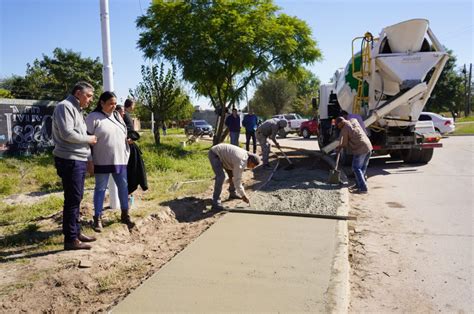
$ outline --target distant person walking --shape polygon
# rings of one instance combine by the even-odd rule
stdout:
[[[86,119],[87,131],[97,136],[97,144],[93,149],[94,172],[95,176],[94,203],[94,210],[95,210],[93,227],[95,231],[102,232],[102,214],[106,188],[111,174],[117,186],[121,210],[121,222],[125,224],[131,229],[135,225],[131,220],[129,214],[127,171],[127,165],[129,157],[129,146],[127,142],[127,129],[123,120],[115,110],[117,102],[115,94],[107,91],[102,94],[94,111],[89,114]]]
[[[351,191],[354,193],[368,193],[368,188],[365,176],[366,172],[373,147],[369,139],[362,128],[359,123],[351,123],[342,117],[338,117],[336,120],[336,124],[340,132],[340,137],[342,138],[342,142],[337,146],[336,151],[339,152],[342,148],[349,148],[353,156],[352,169],[355,175],[356,183],[356,189]]]
[[[225,125],[228,127],[230,134],[230,142],[232,145],[239,146],[239,140],[241,124],[240,122],[240,118],[237,112],[237,109],[233,108],[235,109],[232,109],[232,114],[227,117],[225,121]]]
[[[255,154],[249,153],[241,148],[230,144],[222,143],[212,147],[209,151],[208,157],[215,175],[215,181],[212,202],[212,210],[223,210],[220,199],[220,196],[225,178],[224,170],[228,174],[229,180],[229,199],[241,199],[247,203],[250,203],[242,185],[242,175],[246,167],[252,169],[260,164],[260,158]]]
[[[64,245],[64,250],[69,250],[90,249],[92,247],[84,242],[92,242],[96,240],[94,237],[89,237],[81,233],[80,222],[80,206],[83,196],[86,171],[92,167],[90,144],[91,145],[97,144],[97,137],[94,135],[88,135],[86,125],[84,119],[82,110],[88,107],[93,97],[94,89],[92,85],[86,82],[78,82],[73,88],[71,94],[64,100],[57,104],[52,117],[52,133],[55,146],[53,152],[57,173],[61,179],[64,192],[63,223]]]
[[[261,147],[262,152],[263,166],[266,167],[270,167],[269,164],[270,145],[268,142],[269,138],[274,142],[277,148],[281,148],[279,144],[276,140],[276,135],[278,134],[279,130],[284,129],[287,125],[287,121],[283,119],[272,118],[264,122],[257,128],[256,132],[256,136],[259,143]]]
[[[245,128],[246,132],[246,150],[249,151],[250,141],[251,138],[253,142],[253,152],[255,155],[256,151],[256,132],[258,120],[257,116],[254,114],[252,110],[250,110],[248,114],[245,115],[242,124]]]

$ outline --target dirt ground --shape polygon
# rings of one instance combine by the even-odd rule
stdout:
[[[221,217],[224,213],[208,212],[212,187],[204,194],[175,200],[157,206],[155,214],[137,220],[137,227],[130,231],[123,225],[114,225],[100,235],[90,251],[68,251],[58,250],[26,255],[17,250],[0,261],[0,313],[23,312],[98,312],[107,311],[121,300],[131,291],[152,275]],[[280,161],[279,169],[273,174],[272,180],[265,184],[272,171],[259,169],[254,172],[246,171],[243,180],[247,191],[258,190],[250,193],[251,207],[261,210],[296,211],[306,213],[334,214],[339,201],[339,188],[323,183],[327,178],[327,168],[318,160],[293,156],[296,168],[289,171],[284,170],[287,161]],[[241,207],[245,204],[239,200],[223,202],[224,207],[232,208]],[[58,224],[58,217],[51,217],[46,223]],[[224,185],[223,199],[228,195]],[[139,200],[135,206],[141,206]]]

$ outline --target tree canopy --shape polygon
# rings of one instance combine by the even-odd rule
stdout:
[[[444,112],[449,111],[454,116],[455,112],[458,115],[464,108],[464,86],[463,84],[464,80],[462,74],[455,69],[456,59],[451,50],[448,50],[449,58],[434,88],[430,98],[427,103],[427,111],[438,112]]]
[[[71,50],[64,50],[60,48],[54,49],[52,57],[44,55],[41,60],[35,59],[32,64],[27,64],[26,76],[15,76],[5,79],[2,84],[2,88],[9,90],[14,98],[49,100],[62,100],[70,93],[75,83],[79,81],[86,81],[91,83],[99,94],[102,90],[102,65],[98,58],[94,59],[88,58],[82,58],[80,53],[74,52]]]
[[[258,115],[266,117],[272,115],[291,112],[300,114],[304,116],[311,116],[315,114],[315,110],[312,106],[312,99],[316,96],[320,83],[319,79],[310,71],[302,67],[296,72],[298,75],[290,75],[285,72],[272,73],[265,78],[261,80],[251,101],[250,106]]]
[[[261,75],[271,70],[284,69],[290,73],[296,71],[302,64],[311,63],[321,58],[321,53],[311,35],[311,30],[305,22],[293,17],[278,12],[279,8],[270,0],[213,0],[191,0],[177,1],[155,0],[144,15],[138,18],[137,25],[141,31],[138,46],[148,58],[162,58],[175,62],[180,67],[184,79],[191,83],[196,93],[210,98],[212,105],[216,108],[231,108],[243,95],[246,87]],[[214,142],[220,142],[223,128],[223,120],[226,110],[221,110],[221,117],[217,130],[217,135]]]

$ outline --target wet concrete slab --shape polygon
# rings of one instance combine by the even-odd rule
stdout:
[[[251,312],[275,311],[282,312],[325,312],[328,301],[327,292],[330,284],[336,241],[336,220],[228,213],[173,259],[111,310],[115,313],[172,312],[222,312],[226,311]]]

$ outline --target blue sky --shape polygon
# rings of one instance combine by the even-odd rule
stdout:
[[[430,27],[443,45],[452,50],[457,57],[459,66],[473,62],[473,0],[396,0],[351,1],[345,0],[281,0],[275,2],[281,7],[283,12],[306,21],[312,30],[314,38],[323,53],[324,60],[307,67],[324,82],[328,82],[336,69],[345,66],[351,54],[351,42],[354,37],[361,36],[368,30],[377,36],[383,27],[414,18],[427,18],[430,22]],[[35,58],[42,59],[42,54],[51,55],[54,48],[70,49],[81,53],[83,57],[102,58],[99,0],[0,0],[0,79],[14,75],[25,75],[26,63],[32,63]],[[135,88],[141,79],[140,66],[148,63],[136,47],[139,33],[135,26],[136,17],[146,12],[150,0],[109,0],[112,54],[115,89],[119,99],[123,100],[127,97],[129,88]],[[194,104],[207,107],[207,99],[194,97]]]

